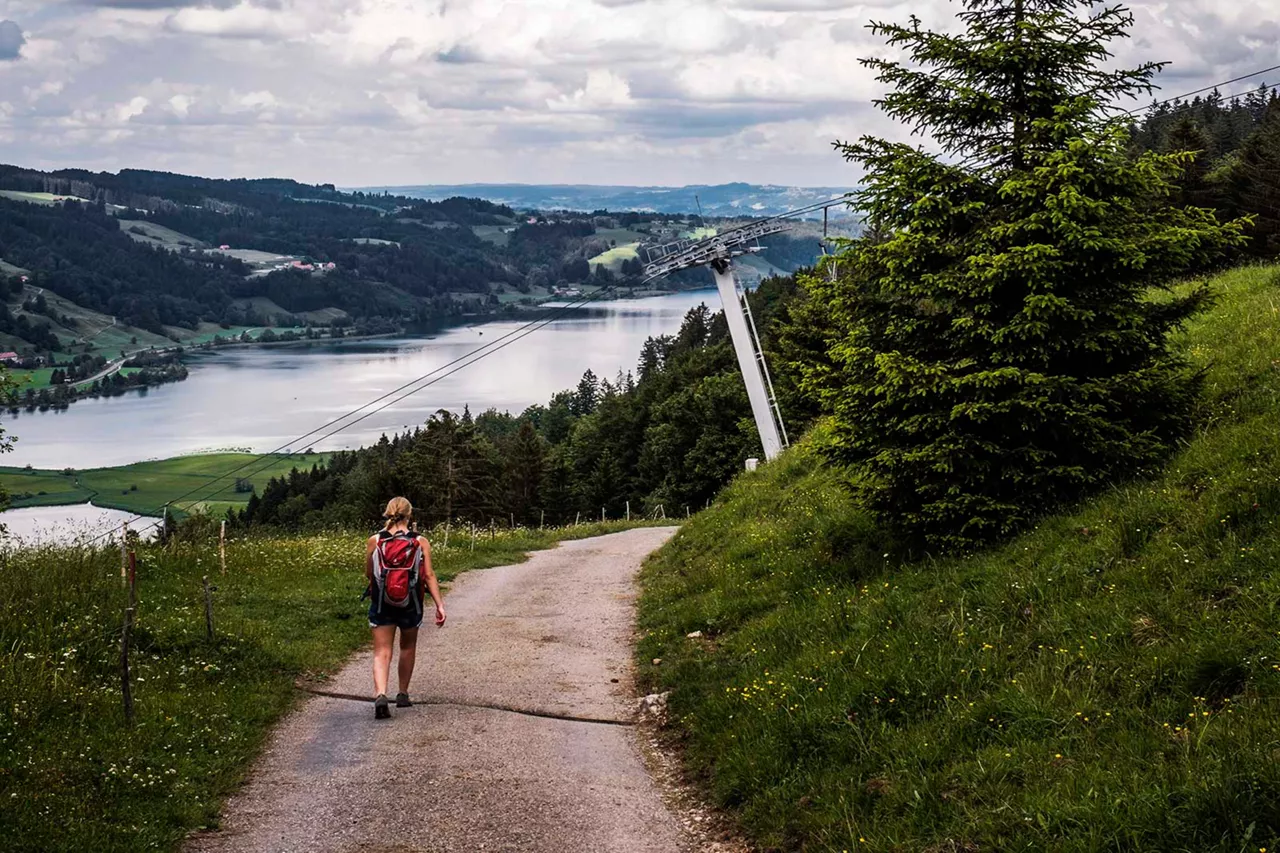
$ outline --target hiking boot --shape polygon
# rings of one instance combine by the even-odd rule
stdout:
[[[399,708],[405,708],[412,707],[412,703],[407,693],[402,692],[397,695],[395,705]]]
[[[375,698],[375,719],[383,719],[390,718],[391,714],[388,700],[384,693]]]

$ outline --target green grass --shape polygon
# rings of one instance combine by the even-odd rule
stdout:
[[[619,244],[632,243],[640,243],[652,239],[649,235],[644,234],[634,230],[622,228],[613,229],[607,228],[597,229],[595,236],[600,239],[613,241]]]
[[[619,245],[590,259],[589,262],[592,266],[603,265],[613,270],[619,268],[624,261],[637,259],[639,255],[640,242],[623,245]]]
[[[1041,523],[1036,529],[998,548],[969,557],[902,562],[814,449],[822,430],[777,462],[739,480],[649,563],[643,573],[641,667],[650,689],[672,690],[672,718],[685,738],[687,763],[765,849],[828,851],[1250,851],[1280,849],[1280,576],[1280,271],[1251,267],[1218,278],[1219,306],[1193,323],[1179,343],[1206,372],[1206,397],[1196,434],[1158,477],[1123,485]]]
[[[718,232],[716,228],[711,226],[702,226],[682,233],[682,239],[691,240],[701,240],[716,236]]]
[[[120,229],[136,241],[150,245],[179,250],[183,248],[205,248],[206,244],[197,239],[171,229],[143,220],[128,220],[120,219],[119,223]],[[135,228],[143,232],[142,234],[134,233]]]
[[[260,493],[271,478],[286,475],[294,468],[308,468],[327,459],[327,454],[280,456],[259,461],[256,455],[238,453],[217,453],[188,456],[116,467],[75,471],[70,474],[52,470],[0,467],[0,485],[13,497],[12,507],[65,505],[91,501],[96,505],[140,514],[157,515],[167,501],[191,492],[174,511],[180,516],[201,508],[220,516],[227,508],[241,509],[248,500],[250,493],[236,493],[233,489],[236,477],[246,478]],[[210,481],[225,476],[218,482]]]
[[[506,247],[510,241],[510,235],[509,230],[515,226],[490,225],[478,225],[472,226],[472,230],[480,239],[499,247]]]
[[[139,603],[133,663],[136,726],[125,726],[120,701],[119,632],[125,599],[116,548],[80,552],[50,547],[0,554],[0,827],[0,851],[99,851],[176,850],[191,830],[216,825],[222,800],[242,781],[272,724],[300,699],[294,682],[329,674],[369,639],[359,594],[363,587],[363,533],[333,533],[289,538],[254,537],[230,542],[227,575],[219,575],[216,544],[209,541],[139,548]],[[444,580],[470,569],[522,561],[527,551],[551,547],[557,540],[622,529],[616,524],[557,531],[499,532],[495,538],[479,537],[472,552],[468,538],[454,535],[449,549],[433,536],[435,568]],[[201,577],[207,573],[214,584],[216,639],[205,639]]]
[[[78,201],[84,203],[89,203],[89,200],[73,196],[62,195],[40,192],[29,192],[9,190],[0,190],[0,198],[49,206],[68,200]]]

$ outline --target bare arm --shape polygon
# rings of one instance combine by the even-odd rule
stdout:
[[[374,565],[373,556],[376,548],[377,536],[368,538],[366,545],[365,574],[371,585],[374,581]]]
[[[439,628],[445,624],[446,618],[444,606],[437,578],[432,567],[430,544],[425,537],[418,537],[424,551],[423,568],[423,575],[427,589],[435,605],[436,611],[436,623]]]

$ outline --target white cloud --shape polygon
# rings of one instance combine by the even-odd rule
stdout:
[[[300,16],[286,12],[260,7],[245,2],[230,8],[184,8],[170,15],[165,21],[165,27],[172,32],[214,37],[267,39],[296,37],[306,32],[305,23]]]
[[[547,100],[547,106],[554,111],[590,112],[613,110],[634,104],[629,85],[626,81],[607,69],[593,69],[588,72],[585,84],[571,95],[561,95]]]
[[[151,167],[218,175],[281,175],[345,185],[467,180],[680,183],[735,180],[832,185],[858,178],[830,149],[833,138],[902,133],[869,106],[882,88],[857,59],[890,53],[865,27],[870,19],[900,21],[915,12],[931,27],[952,28],[958,3],[938,0],[412,0],[0,0],[0,13],[22,21],[21,62],[0,62],[0,88],[9,107],[0,112],[0,138],[6,139],[6,159],[36,166]],[[1280,61],[1280,13],[1271,0],[1134,0],[1135,37],[1119,47],[1117,63],[1168,58],[1167,94],[1174,94]]]

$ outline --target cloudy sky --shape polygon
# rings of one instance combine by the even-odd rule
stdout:
[[[957,7],[945,0],[839,2],[835,0],[0,0],[0,160],[33,167],[154,168],[216,176],[282,176],[341,185],[477,182],[676,184],[744,181],[809,185],[850,185],[858,176],[830,151],[832,139],[892,131],[868,104],[881,90],[856,59],[883,50],[863,28],[868,19],[903,20],[913,11],[930,24],[946,25]],[[1122,48],[1121,60],[1170,60],[1161,81],[1169,95],[1280,63],[1280,5],[1271,0],[1134,0],[1135,38]]]

